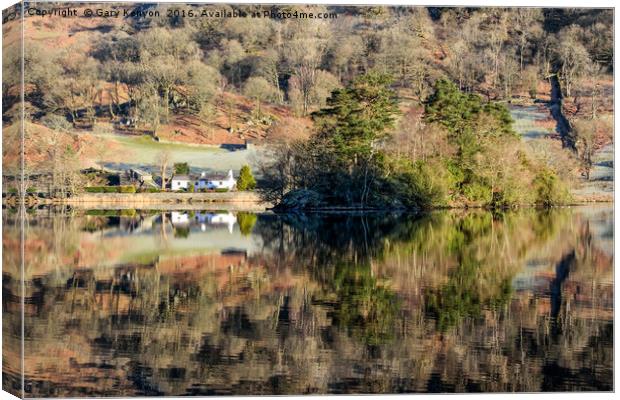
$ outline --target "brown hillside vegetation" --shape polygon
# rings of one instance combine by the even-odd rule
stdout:
[[[338,11],[338,20],[293,22],[262,19],[249,23],[242,18],[207,21],[202,18],[179,21],[167,17],[167,12],[179,7],[166,5],[145,7],[160,13],[158,17],[132,18],[83,17],[86,5],[72,4],[78,17],[28,16],[23,20],[26,47],[62,66],[53,76],[52,85],[84,85],[82,81],[93,78],[68,61],[85,65],[94,62],[97,70],[91,87],[58,94],[72,101],[56,105],[57,112],[65,108],[73,109],[82,119],[90,107],[113,123],[121,119],[110,103],[135,105],[137,98],[131,77],[121,76],[144,52],[154,54],[147,62],[160,62],[179,69],[198,60],[220,72],[208,74],[212,109],[206,117],[187,106],[179,106],[154,126],[143,120],[146,129],[155,129],[160,139],[201,144],[241,144],[247,139],[262,141],[285,119],[290,126],[309,127],[310,123],[305,115],[321,106],[333,88],[344,84],[359,73],[373,69],[384,70],[393,74],[404,106],[419,104],[429,95],[432,81],[447,76],[457,82],[460,88],[481,93],[486,99],[528,98],[534,94],[540,100],[548,100],[549,87],[546,77],[559,63],[570,62],[578,68],[598,71],[594,75],[575,70],[566,71],[567,84],[575,86],[575,96],[566,102],[567,110],[584,108],[580,105],[589,94],[588,84],[602,86],[601,113],[611,111],[607,60],[609,51],[608,15],[604,12],[550,10],[383,8],[346,8],[310,6],[290,7],[304,11]],[[10,49],[19,42],[20,21],[14,20],[3,25],[5,49]],[[576,57],[587,51],[597,67],[591,67],[586,59],[564,60],[563,40],[578,47]],[[266,79],[261,100],[250,98],[244,85],[257,76]],[[170,90],[180,97],[192,96],[192,78]],[[137,9],[135,5],[111,4],[103,9],[122,13]],[[169,51],[197,53],[174,61],[162,55]],[[140,56],[131,55],[132,47],[125,48],[125,41],[131,46],[151,43],[156,39],[152,49],[137,49]],[[229,6],[205,6],[194,10],[234,10]],[[257,118],[255,106],[262,103],[263,118]],[[62,7],[64,3],[48,3],[37,8]],[[546,39],[541,33],[548,30],[558,38]],[[27,93],[33,93],[37,85],[27,84]],[[278,137],[284,138],[286,132],[279,128]],[[15,87],[8,86],[8,93],[14,95]],[[282,47],[283,40],[287,40],[289,49]],[[303,129],[298,129],[291,135],[298,136]],[[240,7],[249,12],[253,7]]]
[[[60,149],[65,150],[70,149],[75,157],[71,159],[81,168],[96,167],[94,161],[97,157],[97,152],[104,147],[111,154],[115,154],[117,159],[121,160],[127,156],[114,142],[107,139],[84,134],[55,131],[41,124],[26,122],[24,129],[25,138],[24,145],[24,153],[28,170],[46,169],[52,161],[51,154]],[[20,124],[13,124],[3,128],[3,167],[8,171],[18,168],[20,160],[19,143],[21,135]]]
[[[187,143],[208,144],[244,144],[246,140],[256,140],[260,141],[275,138],[298,138],[306,136],[311,128],[312,124],[309,118],[295,117],[290,109],[284,106],[270,105],[262,105],[262,111],[267,117],[262,120],[257,120],[253,115],[252,110],[255,104],[249,99],[241,95],[226,92],[222,94],[216,102],[217,115],[210,125],[198,116],[189,113],[172,116],[170,123],[163,125],[157,134],[160,139]],[[235,129],[231,132],[230,125],[230,120]],[[228,109],[227,104],[232,104],[232,109]]]
[[[279,138],[290,134],[292,138],[306,135],[305,130],[312,126],[309,119],[295,116],[290,107],[267,104],[261,106],[265,117],[261,122],[254,117],[253,110],[256,103],[245,96],[221,90],[215,98],[215,115],[209,122],[192,113],[182,113],[178,115],[172,115],[169,121],[162,124],[156,135],[161,139],[186,143],[205,144],[244,144],[246,140],[262,140],[268,138],[271,131],[276,130]],[[78,57],[83,57],[93,50],[96,43],[104,38],[106,33],[128,29],[127,22],[124,18],[93,18],[79,17],[69,18],[49,17],[45,18],[27,17],[24,21],[24,38],[26,45],[38,50],[42,49],[55,55],[71,53]],[[95,91],[91,98],[76,96],[76,101],[81,105],[89,101],[96,107],[107,110],[115,95],[117,103],[129,101],[128,88],[126,84],[121,83],[116,86],[112,82],[99,81],[94,84]],[[19,21],[15,20],[4,24],[4,47],[9,48],[18,44],[20,39]],[[8,92],[11,96],[19,97],[19,85],[8,87]],[[111,9],[120,11],[133,9],[133,6],[112,5]],[[99,119],[100,127],[111,128],[110,119]],[[31,93],[36,89],[34,84],[26,84],[26,93]],[[86,6],[76,6],[78,16],[82,16]],[[282,124],[296,129],[281,129]],[[36,132],[45,136],[46,131]],[[27,161],[32,156],[27,152]],[[34,155],[33,162],[37,159]]]

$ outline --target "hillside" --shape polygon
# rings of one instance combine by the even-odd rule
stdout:
[[[281,125],[296,127],[291,136],[305,135],[305,129],[311,124],[307,118],[296,117],[290,108],[284,105],[264,104],[261,111],[266,115],[257,118],[253,113],[255,101],[239,93],[232,93],[224,88],[216,96],[213,113],[207,121],[191,112],[180,112],[174,115],[159,127],[157,134],[161,139],[196,144],[244,144],[246,139],[260,141],[267,138],[274,129],[282,134]],[[26,17],[24,21],[25,42],[28,54],[29,48],[43,50],[53,57],[62,57],[71,53],[88,54],[94,51],[97,43],[115,33],[127,30],[128,20],[120,18],[46,18]],[[121,83],[116,85],[103,79],[92,83],[93,89],[89,95],[92,107],[98,110],[96,126],[101,130],[117,132],[113,124],[120,118],[110,116],[106,111],[114,101],[125,103],[130,100],[128,85]],[[3,44],[6,49],[15,48],[19,42],[18,20],[5,24],[3,31]],[[9,97],[16,98],[19,94],[19,85],[13,85],[6,88]],[[36,85],[28,85],[25,92],[36,95]],[[83,14],[84,7],[77,6],[78,15]],[[90,100],[85,98],[78,100],[83,103]],[[134,9],[120,6],[115,9]]]
[[[323,104],[330,89],[343,84],[355,73],[349,66],[365,53],[351,34],[376,41],[380,52],[373,58],[369,53],[367,62],[393,69],[404,103],[419,103],[428,93],[430,83],[439,76],[452,75],[462,85],[490,98],[530,97],[531,86],[536,85],[536,98],[545,101],[550,91],[545,80],[535,78],[527,65],[529,60],[537,61],[534,49],[528,49],[530,57],[520,49],[515,49],[522,65],[521,71],[471,71],[476,78],[469,83],[467,65],[458,65],[464,47],[471,46],[477,51],[485,50],[485,37],[476,38],[471,30],[480,25],[481,32],[497,30],[504,42],[502,52],[509,50],[511,29],[532,48],[534,39],[509,23],[530,23],[560,33],[575,28],[574,22],[584,24],[592,18],[600,25],[608,23],[608,14],[593,10],[590,17],[583,12],[566,13],[545,10],[539,15],[516,11],[514,16],[506,10],[498,13],[485,10],[402,8],[398,9],[329,7],[338,13],[338,21],[298,23],[299,27],[271,20],[259,20],[254,28],[245,26],[243,21],[233,19],[214,22],[173,21],[164,17],[170,9],[165,6],[155,7],[160,17],[126,18],[83,17],[85,6],[76,6],[78,17],[71,18],[27,16],[24,20],[26,51],[59,62],[62,67],[51,70],[61,76],[49,76],[57,83],[71,83],[72,79],[81,81],[71,95],[73,104],[63,104],[81,120],[93,108],[99,123],[118,122],[126,112],[109,112],[114,107],[131,107],[132,78],[116,70],[131,65],[121,60],[123,54],[141,49],[126,49],[134,35],[149,38],[149,33],[172,34],[170,38],[160,38],[163,50],[198,51],[207,66],[219,69],[219,74],[211,70],[199,71],[208,80],[212,107],[205,117],[188,106],[176,108],[171,117],[169,110],[156,132],[162,139],[204,144],[243,143],[245,139],[265,139],[273,124],[286,119],[287,125],[307,127],[310,122],[298,114],[307,114],[305,103],[301,113],[297,109],[295,87],[295,60],[276,61],[267,49],[274,29],[284,29],[295,45],[316,39],[317,43],[308,46],[306,56],[282,53],[278,57],[299,58],[300,68],[311,61],[303,58],[321,56],[317,65],[319,76],[310,77],[319,87],[323,82],[327,86],[308,95],[308,102]],[[587,108],[585,103],[595,85],[600,92],[600,109],[604,114],[612,111],[612,82],[602,66],[598,78],[591,76],[577,86],[572,96],[567,96],[566,107],[573,116],[581,116]],[[266,77],[272,72],[278,79],[271,81],[285,93],[274,96],[264,93],[262,101],[278,99],[277,103],[263,105],[264,119],[254,115],[256,100],[244,95],[244,83],[253,74]],[[18,20],[3,25],[4,46],[8,55],[5,66],[10,72],[11,50],[19,41]],[[180,97],[192,91],[192,77],[178,83],[172,85]],[[26,69],[27,81],[45,78],[35,65]],[[452,43],[450,30],[455,22],[464,35],[457,43]],[[18,93],[15,86],[6,81],[5,91],[13,100]],[[189,38],[194,43],[181,45],[169,43],[176,34],[181,39]],[[38,85],[34,82],[25,89],[36,101]],[[134,6],[113,5],[109,8],[119,12],[135,10]],[[231,72],[232,65],[225,57],[238,59],[236,78]],[[331,30],[312,39],[314,27]],[[341,55],[331,46],[342,41]],[[411,55],[402,50],[408,45],[415,46]],[[501,61],[500,68],[513,68],[508,61]],[[605,46],[609,32],[597,40]],[[501,74],[515,74],[504,83]],[[590,31],[576,34],[587,40]],[[12,102],[8,101],[3,111],[6,115]],[[88,65],[83,72],[75,63]],[[112,56],[113,61],[110,66],[104,57]],[[308,104],[309,112],[317,106]],[[152,128],[145,121],[145,130]],[[263,93],[274,89],[265,87]],[[317,11],[321,7],[307,7]],[[407,36],[409,30],[416,36]]]

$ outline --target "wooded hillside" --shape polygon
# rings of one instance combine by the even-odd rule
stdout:
[[[475,91],[494,99],[509,98],[515,94],[536,93],[538,82],[558,71],[567,97],[584,88],[580,79],[612,73],[613,45],[613,16],[610,10],[533,9],[529,8],[505,9],[430,8],[410,7],[294,7],[299,10],[334,13],[338,18],[326,19],[213,18],[168,17],[169,10],[190,10],[189,6],[141,5],[159,12],[159,17],[131,18],[71,18],[26,16],[25,79],[30,118],[38,120],[51,113],[60,114],[72,122],[99,116],[117,117],[126,116],[157,131],[179,114],[197,115],[205,127],[210,126],[231,100],[221,93],[230,92],[242,94],[256,103],[250,106],[259,115],[261,102],[285,105],[300,117],[322,106],[332,90],[371,70],[390,73],[395,77],[395,86],[411,95],[413,101],[421,102],[427,97],[433,82],[439,78],[449,78],[467,91]],[[17,92],[13,88],[17,83],[20,51],[9,42],[16,36],[17,20],[5,24],[4,35],[9,44],[5,55],[4,120],[10,122]],[[263,6],[242,7],[247,13]],[[287,11],[293,7],[273,6],[278,11]],[[229,6],[213,7],[214,11],[229,10]],[[123,9],[127,7],[110,5],[110,9]],[[206,7],[193,7],[198,12]]]
[[[317,131],[310,117],[312,113],[328,107],[328,99],[338,90],[352,85],[358,78],[372,74],[388,77],[399,112],[391,129],[398,149],[410,148],[412,157],[438,136],[418,133],[431,131],[432,120],[421,117],[439,82],[453,82],[460,93],[480,95],[482,103],[549,100],[552,95],[548,79],[557,77],[564,99],[561,108],[571,119],[572,136],[561,139],[574,148],[588,175],[593,151],[611,141],[611,125],[608,117],[613,110],[613,11],[601,9],[467,8],[299,6],[250,6],[122,5],[110,4],[103,8],[120,12],[119,18],[83,17],[84,7],[78,6],[77,18],[27,16],[25,20],[25,110],[29,121],[66,135],[106,132],[137,135],[147,134],[158,140],[203,144],[243,144],[247,139],[275,143],[305,138]],[[14,125],[19,115],[19,20],[4,23],[3,125]],[[304,12],[325,15],[320,19],[250,17],[253,11],[275,15]],[[197,17],[203,11],[224,13],[242,10],[249,16],[236,18]],[[72,152],[92,155],[94,147],[106,147],[105,141],[92,147],[88,152],[78,149],[83,139],[74,138]],[[66,148],[66,140],[49,140]],[[40,7],[59,7],[51,2]],[[122,17],[124,10],[135,16]]]

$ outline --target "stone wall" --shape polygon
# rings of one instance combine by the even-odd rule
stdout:
[[[271,204],[263,202],[256,192],[232,192],[182,193],[166,192],[164,193],[85,193],[66,199],[56,201],[56,202],[86,208],[98,208],[107,206],[122,207],[150,207],[154,208],[159,205],[168,208],[172,206],[186,207],[192,205],[205,207],[208,203],[212,206],[229,205],[233,205],[240,208],[265,209],[269,208]]]

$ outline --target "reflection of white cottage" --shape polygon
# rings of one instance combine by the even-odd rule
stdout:
[[[225,226],[231,234],[232,232],[237,220],[236,216],[230,212],[224,213],[217,213],[207,212],[208,213],[198,212],[191,218],[190,213],[186,212],[172,211],[170,216],[170,220],[173,226],[187,226],[191,224],[199,224],[202,232],[207,231],[207,225],[214,226]]]
[[[171,184],[171,190],[175,191],[182,190],[187,190],[191,181],[189,176],[185,175],[176,175],[172,177]]]
[[[237,221],[237,219],[235,215],[229,212],[225,213],[207,214],[207,223],[213,225],[227,225],[229,232],[232,233],[234,226]]]
[[[173,211],[172,213],[171,211],[171,223],[174,225],[186,225],[190,222],[188,213],[184,212]]]
[[[212,176],[208,176],[203,172],[200,177],[196,180],[195,185],[196,190],[203,189],[226,189],[231,190],[235,187],[236,183],[232,170],[230,170],[226,176],[220,176],[216,175]]]
[[[208,223],[208,216],[210,215],[209,213],[201,212],[196,212],[195,218],[197,222],[203,224]]]

